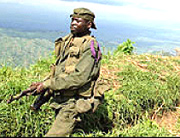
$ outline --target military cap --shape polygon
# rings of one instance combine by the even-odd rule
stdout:
[[[70,15],[70,17],[76,17],[88,20],[92,22],[92,27],[91,28],[97,29],[95,23],[94,22],[95,14],[93,12],[86,8],[77,8],[73,10],[73,14]]]

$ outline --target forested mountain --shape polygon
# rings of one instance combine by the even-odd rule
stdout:
[[[43,39],[28,39],[16,37],[11,37],[4,35],[2,36],[0,36],[0,60],[1,64],[13,65],[14,66],[19,66],[24,65],[22,66],[27,66],[30,64],[35,63],[33,62],[42,56],[44,57],[48,56],[53,49],[53,43],[47,40]]]
[[[54,41],[58,36],[58,35],[62,33],[56,32],[52,32],[48,31],[44,32],[23,32],[7,29],[0,29],[0,64],[3,65],[11,65],[16,67],[17,66],[26,66],[26,67],[31,64],[38,60],[41,57],[46,57],[50,55],[53,52],[54,48]]]

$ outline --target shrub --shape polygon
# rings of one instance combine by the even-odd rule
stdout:
[[[118,54],[120,51],[120,53],[129,54],[129,55],[133,53],[133,50],[136,48],[132,45],[136,43],[134,42],[133,42],[129,39],[126,40],[128,41],[121,43],[123,44],[118,45],[117,49],[114,51],[114,54]]]

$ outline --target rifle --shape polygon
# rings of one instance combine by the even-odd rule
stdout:
[[[30,107],[31,109],[36,111],[39,110],[42,105],[49,100],[52,95],[49,90],[43,90],[45,91],[41,92],[35,101]],[[7,101],[8,104],[15,100],[19,100],[20,98],[24,96],[28,96],[33,95],[33,96],[38,95],[36,90],[37,86],[35,85],[31,85],[29,88],[23,91],[19,94],[16,96],[11,95],[10,99],[8,100]],[[45,92],[48,91],[48,93]]]
[[[23,91],[19,94],[16,96],[11,95],[10,99],[8,100],[7,101],[8,104],[15,100],[19,100],[20,98],[24,96],[35,95],[36,91],[36,86],[32,85],[34,86],[31,86],[27,89]]]
[[[49,91],[51,90],[46,90],[49,92],[44,91],[37,97],[35,101],[30,107],[31,109],[35,111],[39,110],[42,105],[48,101],[50,101],[48,100],[52,97],[50,96],[53,96],[53,93]]]

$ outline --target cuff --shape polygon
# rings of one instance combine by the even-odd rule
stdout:
[[[44,80],[43,85],[45,89],[50,87],[51,81],[50,79],[49,79],[45,81]]]

